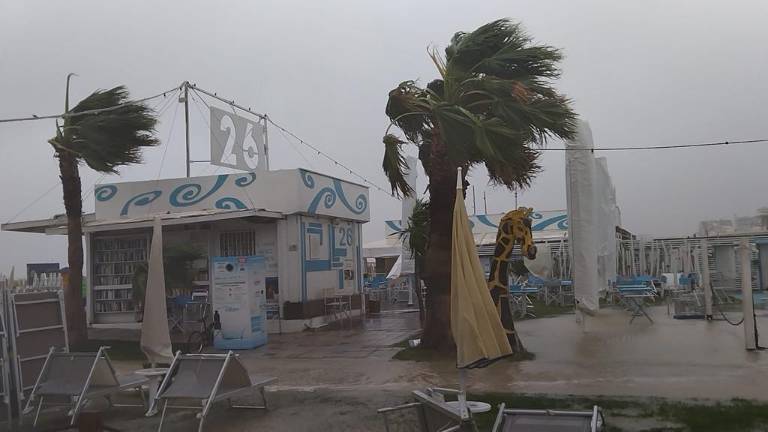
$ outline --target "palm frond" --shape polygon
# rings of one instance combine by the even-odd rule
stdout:
[[[419,146],[419,157],[428,175],[432,174],[432,166],[448,166],[438,159],[446,157],[452,166],[470,167],[479,164],[486,164],[492,182],[512,188],[526,188],[541,168],[537,162],[539,153],[536,149],[554,138],[568,139],[574,137],[576,115],[571,108],[570,100],[557,92],[551,82],[561,74],[558,65],[562,58],[562,52],[551,46],[536,44],[520,25],[504,18],[484,25],[471,32],[459,32],[454,35],[443,57],[433,50],[428,53],[441,76],[422,89],[413,81],[406,81],[390,92],[387,107],[387,114],[410,142]],[[396,162],[394,152],[391,161]],[[416,112],[420,115],[407,115]]]
[[[392,122],[401,129],[410,142],[417,143],[420,141],[422,134],[430,128],[430,123],[428,115],[431,110],[425,90],[418,87],[414,81],[406,81],[401,83],[394,89],[389,92],[389,97],[385,112]]]
[[[402,240],[407,237],[409,249],[411,250],[412,258],[418,259],[424,256],[428,247],[429,231],[429,201],[424,199],[417,199],[411,215],[409,216],[408,221],[401,222],[403,229],[397,233],[399,238]]]
[[[406,180],[406,176],[409,169],[415,169],[415,167],[408,167],[406,159],[401,150],[405,142],[393,135],[387,134],[383,139],[385,150],[382,165],[383,170],[388,179],[393,193],[397,196],[411,196],[414,192],[412,188]]]
[[[160,142],[154,136],[157,120],[152,110],[144,104],[130,103],[128,91],[122,85],[108,90],[100,90],[93,93],[75,106],[70,112],[74,113],[111,107],[126,104],[117,109],[100,113],[65,118],[63,134],[51,140],[58,151],[70,151],[77,155],[78,159],[97,171],[105,173],[116,173],[119,166],[141,162],[141,152],[144,147],[155,146]]]

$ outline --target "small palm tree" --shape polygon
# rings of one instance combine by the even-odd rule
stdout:
[[[78,166],[83,163],[98,172],[112,174],[121,166],[141,162],[141,151],[143,147],[156,145],[158,141],[154,136],[156,119],[152,110],[143,104],[129,102],[129,92],[122,86],[95,92],[78,103],[73,109],[69,110],[69,79],[68,75],[63,125],[57,124],[56,136],[47,141],[53,146],[58,161],[63,190],[63,198],[67,219],[69,280],[64,292],[70,344],[77,345],[87,340],[86,325],[81,293],[83,261],[82,232],[82,189]],[[77,115],[85,111],[98,110],[113,107],[118,108],[91,114]]]
[[[417,199],[407,222],[402,222],[403,228],[397,233],[400,240],[404,242],[407,241],[411,256],[410,258],[414,260],[414,273],[416,284],[414,289],[416,293],[419,307],[419,313],[420,323],[423,325],[425,318],[425,312],[423,307],[423,303],[421,285],[421,271],[424,267],[424,258],[426,254],[429,237],[429,201],[425,199]]]
[[[405,179],[406,164],[401,149],[407,142],[418,147],[419,158],[429,180],[429,237],[425,260],[424,278],[427,285],[427,314],[422,340],[425,347],[441,350],[453,349],[449,320],[450,314],[451,236],[452,208],[455,199],[456,169],[460,166],[465,174],[474,166],[484,165],[492,182],[512,189],[528,187],[541,168],[537,162],[540,153],[536,149],[553,137],[568,139],[574,135],[576,116],[570,107],[569,100],[555,91],[552,81],[560,75],[556,64],[561,60],[561,52],[549,46],[535,44],[519,25],[502,18],[482,26],[470,33],[457,32],[442,57],[435,49],[429,53],[440,76],[423,88],[413,81],[405,81],[389,92],[386,114],[403,133],[405,140],[387,132],[384,137],[385,150],[383,167],[394,193],[408,195],[413,193]]]

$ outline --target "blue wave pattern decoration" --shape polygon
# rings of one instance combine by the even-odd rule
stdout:
[[[136,206],[145,206],[153,202],[162,195],[162,192],[158,190],[159,191],[152,191],[143,193],[135,196],[128,200],[124,205],[121,211],[120,216],[126,216],[130,209],[131,205]]]
[[[189,183],[176,187],[169,195],[169,204],[173,207],[188,207],[199,203],[210,197],[220,190],[230,177],[235,177],[234,184],[242,188],[249,186],[256,181],[256,173],[251,172],[243,175],[230,176],[232,175],[218,175],[215,182],[207,192],[203,193],[203,185],[196,183]],[[160,190],[140,193],[126,201],[122,208],[120,215],[127,216],[132,207],[145,206],[155,201],[163,194]],[[249,208],[239,198],[226,196],[218,199],[214,204],[214,209],[241,210]],[[105,185],[95,188],[95,196],[98,201],[103,202],[109,201],[117,195],[118,189],[117,185]]]
[[[117,186],[111,185],[104,185],[96,188],[94,193],[97,201],[104,202],[108,201],[115,196],[118,190]]]
[[[393,231],[398,232],[402,231],[402,229],[400,225],[400,221],[385,221],[386,225],[390,227]]]
[[[300,172],[302,181],[305,186],[310,189],[314,189],[315,185],[315,183],[314,179],[309,172],[302,170]]]
[[[477,215],[476,217],[478,221],[482,223],[483,224],[496,229],[499,227],[488,219],[487,215]]]
[[[223,186],[229,176],[225,174],[217,177],[216,181],[209,191],[204,193],[201,185],[196,183],[190,183],[179,186],[172,191],[169,196],[169,203],[174,207],[187,207],[198,203],[211,196]]]
[[[333,208],[338,200],[344,207],[355,215],[359,215],[365,212],[368,207],[368,202],[365,194],[359,194],[354,201],[354,205],[350,203],[339,180],[333,178],[332,186],[322,187],[316,194],[311,201],[308,207],[307,212],[312,215],[316,214],[318,208],[321,204],[327,209]],[[300,172],[303,185],[309,189],[314,189],[317,184],[311,173],[301,170]]]
[[[532,231],[538,231],[555,224],[558,229],[568,229],[568,222],[567,215],[560,215],[542,221],[532,226]],[[532,219],[542,219],[542,215],[537,213],[532,214]],[[538,218],[534,217],[538,214]]]
[[[232,210],[236,209],[239,210],[243,210],[248,208],[244,203],[236,198],[232,197],[225,197],[216,201],[215,208],[220,209]]]
[[[245,187],[250,185],[254,183],[256,179],[256,173],[252,172],[242,176],[238,176],[235,181],[235,185],[241,187]]]

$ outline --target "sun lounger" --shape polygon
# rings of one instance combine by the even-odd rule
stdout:
[[[36,411],[33,426],[36,425],[43,406],[65,406],[70,408],[69,415],[71,419],[70,424],[74,425],[82,408],[87,401],[103,397],[109,402],[110,406],[119,406],[112,404],[111,397],[121,391],[132,389],[137,389],[142,397],[141,386],[148,382],[147,378],[131,374],[122,376],[117,375],[106,353],[107,347],[102,347],[95,353],[69,353],[58,351],[52,347],[47,356],[43,367],[28,399],[24,410],[25,414]],[[145,406],[143,405],[121,405],[125,406]],[[37,406],[36,410],[34,404],[36,400]]]
[[[10,376],[10,365],[8,359],[8,347],[7,342],[8,334],[5,328],[5,323],[3,297],[3,293],[0,291],[0,404],[5,405],[5,419],[10,427],[12,419]]]
[[[395,412],[406,410],[416,410],[417,414],[419,432],[477,432],[477,428],[473,420],[470,412],[468,412],[469,416],[463,418],[456,406],[445,402],[439,392],[434,390],[432,391],[428,390],[427,393],[419,391],[413,391],[414,402],[394,407],[378,409],[378,413],[383,416],[385,425],[385,431],[390,432],[391,421],[388,416]]]
[[[152,404],[150,411],[160,402],[163,406],[158,432],[162,430],[167,409],[191,409],[199,411],[197,415],[199,419],[198,431],[202,431],[205,419],[212,405],[226,400],[231,408],[267,409],[267,403],[263,387],[277,380],[275,378],[261,377],[249,374],[236,355],[230,350],[227,354],[191,354],[183,355],[177,352]],[[264,404],[259,406],[232,405],[232,399],[253,395],[260,394]]]
[[[503,403],[499,407],[499,411],[492,432],[598,432],[602,430],[603,421],[599,407],[595,406],[589,411],[530,410],[507,409]]]

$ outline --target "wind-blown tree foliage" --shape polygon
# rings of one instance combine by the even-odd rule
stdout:
[[[402,222],[403,228],[398,232],[398,236],[401,241],[407,241],[411,256],[414,261],[414,274],[416,282],[416,293],[418,302],[420,322],[424,324],[425,314],[423,306],[422,291],[420,288],[422,273],[424,266],[424,258],[426,254],[429,237],[429,201],[424,199],[417,199],[407,222]]]
[[[527,188],[541,168],[537,162],[540,153],[537,149],[553,137],[568,139],[574,135],[576,116],[569,106],[569,100],[554,89],[552,83],[560,74],[557,64],[561,59],[560,51],[552,47],[534,43],[518,24],[502,19],[484,25],[469,33],[459,32],[454,35],[443,57],[434,49],[429,54],[441,76],[422,88],[414,81],[405,81],[389,92],[386,114],[402,133],[404,140],[389,132],[385,136],[384,170],[394,193],[408,195],[413,193],[405,181],[405,168],[402,149],[405,144],[415,145],[429,181],[429,238],[425,258],[424,280],[427,286],[427,313],[422,342],[426,348],[449,350],[453,348],[449,319],[450,315],[451,236],[452,208],[455,199],[456,171],[460,166],[464,175],[474,166],[484,165],[492,183],[514,189]]]
[[[58,159],[63,190],[63,198],[67,219],[69,282],[64,291],[70,344],[78,345],[87,339],[85,317],[81,295],[83,260],[82,233],[82,195],[79,165],[83,162],[91,168],[102,173],[117,173],[117,167],[141,162],[141,151],[143,147],[155,146],[158,142],[154,135],[157,121],[153,111],[144,104],[129,103],[129,93],[122,85],[112,89],[96,91],[69,110],[69,88],[67,91],[63,124],[57,126],[56,136],[47,141],[53,146]],[[114,107],[123,105],[114,109],[97,113],[77,115],[77,113]]]

